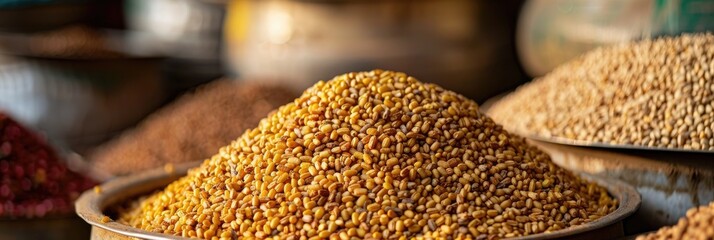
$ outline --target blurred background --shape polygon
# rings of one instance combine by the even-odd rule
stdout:
[[[378,68],[403,71],[426,81],[431,81],[480,101],[523,83],[529,79],[518,59],[516,48],[517,19],[525,1],[511,0],[501,2],[460,0],[448,1],[413,1],[401,0],[379,1],[240,1],[218,0],[26,0],[1,0],[0,9],[0,109],[44,134],[56,145],[69,151],[85,153],[140,121],[155,110],[195,87],[222,77],[237,81],[275,82],[298,93],[319,80],[326,80],[340,73]]]
[[[0,0],[0,109],[46,135],[54,144],[71,151],[86,152],[138,122],[153,111],[199,85],[224,77],[237,81],[275,82],[299,92],[319,80],[326,80],[340,73],[378,68],[404,71],[425,81],[434,82],[480,102],[546,73],[559,64],[595,47],[665,34],[708,30],[714,27],[711,2],[691,0],[630,0],[626,1],[542,0],[473,1],[467,0],[438,1],[434,0],[338,0],[260,1],[238,0]]]
[[[338,74],[377,68],[400,71],[458,92],[480,103],[545,74],[558,65],[596,47],[664,35],[674,35],[684,32],[702,32],[714,29],[714,0],[515,0],[493,1],[453,0],[186,0],[0,0],[0,109],[44,136],[64,155],[81,162],[92,162],[91,154],[98,148],[135,126],[151,114],[200,86],[219,79],[244,83],[256,82],[277,84],[297,94],[319,80],[327,80]]]

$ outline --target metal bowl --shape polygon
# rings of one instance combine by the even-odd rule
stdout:
[[[109,207],[114,205],[164,187],[171,182],[183,176],[189,168],[197,166],[196,162],[178,165],[173,172],[168,172],[163,169],[157,169],[130,176],[121,177],[100,186],[102,190],[99,194],[92,190],[84,192],[76,202],[75,208],[78,215],[92,225],[92,239],[131,239],[135,238],[146,239],[186,239],[177,236],[150,232],[128,226],[114,221],[104,223],[100,220],[105,216],[103,211]],[[582,173],[582,177],[607,188],[608,192],[618,200],[620,204],[614,212],[590,223],[550,233],[539,234],[522,237],[516,239],[611,239],[624,236],[622,221],[638,209],[641,201],[639,193],[632,187],[620,181],[601,178]]]
[[[524,137],[542,142],[578,147],[583,147],[594,148],[604,150],[619,150],[642,151],[649,151],[665,153],[669,152],[687,154],[714,154],[714,150],[704,150],[664,147],[652,147],[643,145],[627,144],[615,144],[603,142],[579,140],[556,136],[545,136],[520,128],[515,128],[507,130]],[[513,93],[513,91],[508,91],[488,99],[480,106],[480,111],[488,115],[491,108],[505,97]]]
[[[700,151],[680,149],[659,149],[636,147],[629,147],[610,145],[578,144],[571,142],[556,141],[525,135],[529,139],[529,143],[538,147],[550,155],[552,160],[558,165],[572,171],[584,172],[606,178],[620,180],[635,187],[641,194],[643,199],[642,206],[637,213],[624,222],[627,235],[658,229],[663,226],[676,224],[679,218],[685,215],[688,209],[714,201],[714,162],[710,151]],[[482,112],[487,113],[491,107],[510,92],[491,98],[479,107]]]
[[[688,209],[714,201],[714,164],[711,160],[711,154],[636,150],[621,150],[598,148],[578,147],[533,140],[528,141],[550,155],[552,160],[557,164],[572,171],[580,171],[606,178],[618,179],[633,186],[641,193],[643,200],[641,209],[624,223],[626,234],[632,234],[654,230],[663,226],[676,224],[681,217],[685,216]]]
[[[678,148],[656,147],[651,147],[642,145],[626,144],[612,144],[600,142],[596,142],[579,140],[571,139],[563,137],[556,137],[554,136],[548,137],[532,134],[516,133],[531,139],[538,140],[538,141],[571,146],[596,148],[608,150],[609,149],[637,150],[648,151],[674,152],[681,153],[691,153],[710,154],[714,154],[714,150],[701,150]]]
[[[224,75],[224,70],[222,64],[222,43],[223,21],[225,13],[225,0],[124,0],[126,26],[132,33],[132,37],[137,39],[150,38],[151,40],[141,46],[146,51],[156,52],[168,57],[166,64],[166,77],[177,90],[186,90]]]
[[[106,35],[108,48],[124,55],[120,57],[110,58],[76,58],[39,55],[30,51],[32,35],[24,34],[0,34],[0,108],[27,125],[44,133],[50,140],[61,148],[68,148],[80,152],[91,148],[120,131],[135,124],[166,101],[169,95],[166,91],[167,82],[162,77],[162,65],[165,58],[157,55],[135,55],[132,49],[135,43],[128,40],[123,32],[108,32],[97,30]]]
[[[321,79],[328,79],[340,73],[378,68],[407,72],[418,79],[429,80],[479,101],[520,84],[525,80],[516,57],[514,36],[518,11],[523,0],[502,2],[461,0],[444,1],[432,0],[415,0],[411,1],[393,0],[370,1],[348,0],[333,1],[313,0],[281,1],[277,0],[230,1],[227,8],[224,37],[226,66],[230,73],[251,81],[274,81],[282,83],[300,92]]]

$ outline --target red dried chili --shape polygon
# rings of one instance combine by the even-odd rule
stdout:
[[[44,140],[28,130],[4,114],[0,112],[0,218],[30,218],[71,213],[73,209],[73,203],[82,191],[90,188],[96,184],[93,180],[69,170]]]

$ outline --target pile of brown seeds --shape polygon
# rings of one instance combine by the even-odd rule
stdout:
[[[277,107],[289,102],[296,94],[277,86],[264,85],[253,83],[243,83],[227,80],[219,80],[200,87],[193,93],[182,97],[175,102],[150,116],[131,131],[104,145],[90,155],[93,171],[110,175],[124,175],[147,169],[160,167],[165,164],[204,160],[216,153],[218,149],[236,139],[246,130],[257,125],[261,118]]]
[[[563,138],[582,141],[620,145],[634,145],[650,147],[702,150],[714,150],[714,34],[685,34],[680,36],[650,40],[597,49],[556,69],[546,76],[522,87],[490,108],[489,114],[508,129],[521,134]]]
[[[120,215],[120,221],[145,230],[189,237],[230,239],[240,237],[299,239],[304,238],[360,239],[367,238],[496,238],[520,236],[559,230],[593,221],[613,211],[618,205],[602,187],[585,181],[553,164],[548,155],[525,143],[523,139],[508,132],[478,111],[477,103],[432,84],[422,83],[403,73],[375,70],[370,72],[348,73],[315,85],[294,101],[261,121],[258,127],[247,132],[187,175]]]
[[[669,227],[663,227],[656,232],[643,236],[638,237],[637,240],[648,240],[665,239],[669,240],[690,239],[714,239],[714,201],[707,206],[703,206],[691,209],[687,212],[685,217],[681,218],[676,225]]]

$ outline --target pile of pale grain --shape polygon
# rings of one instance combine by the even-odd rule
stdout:
[[[660,228],[657,232],[638,237],[637,240],[657,240],[662,239],[673,240],[686,239],[699,240],[714,239],[714,203],[710,203],[709,205],[691,209],[687,212],[685,217],[681,218],[677,224],[673,226]]]
[[[228,80],[219,80],[198,88],[196,92],[182,97],[175,102],[150,116],[135,128],[116,139],[102,146],[90,156],[93,171],[110,175],[124,175],[147,169],[163,166],[164,164],[203,160],[213,155],[218,149],[234,140],[246,130],[254,126],[269,112],[293,99],[295,95],[291,92],[280,87],[248,83],[240,83]]]
[[[509,130],[522,134],[618,145],[634,145],[650,147],[704,150],[714,150],[714,34],[686,34],[678,37],[662,38],[597,49],[556,69],[546,76],[522,87],[493,106],[488,113]]]
[[[472,101],[432,84],[424,84],[402,73],[376,70],[369,72],[349,73],[315,85],[294,101],[262,120],[257,128],[250,130],[184,177],[120,215],[120,221],[145,230],[189,237],[230,239],[238,237],[323,238],[349,239],[354,238],[454,237],[493,238],[522,236],[559,230],[593,221],[613,211],[618,205],[603,188],[583,180],[553,164],[548,155],[525,143],[522,138],[510,134],[478,111],[478,106]]]

